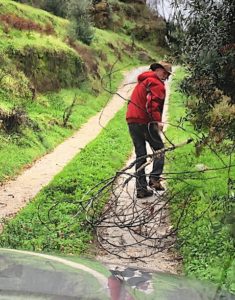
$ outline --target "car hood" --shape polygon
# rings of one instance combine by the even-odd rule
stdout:
[[[0,249],[0,298],[5,300],[12,299],[73,299],[106,300],[104,299],[119,300],[149,299],[156,300],[189,300],[217,300],[222,299],[235,300],[235,296],[222,291],[215,285],[204,283],[181,276],[153,272],[150,270],[128,268],[128,266],[116,266],[111,268],[93,260],[77,257],[69,257],[55,256],[31,252],[6,249]]]

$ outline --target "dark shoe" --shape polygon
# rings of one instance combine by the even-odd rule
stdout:
[[[153,195],[153,191],[151,190],[146,189],[138,191],[137,192],[137,198],[142,198],[151,197]]]
[[[165,189],[162,185],[160,181],[161,180],[155,179],[150,179],[149,183],[149,187],[157,191],[164,191]]]

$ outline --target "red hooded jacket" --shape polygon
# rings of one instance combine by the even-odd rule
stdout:
[[[158,78],[155,72],[151,71],[148,71],[143,73],[138,76],[138,83],[135,88],[131,96],[131,100],[129,101],[126,115],[126,119],[128,123],[138,123],[147,124],[152,121],[161,122],[164,103],[165,97],[165,87],[164,83]]]

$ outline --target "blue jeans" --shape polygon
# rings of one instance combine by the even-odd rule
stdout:
[[[147,155],[146,142],[148,142],[151,148],[156,151],[165,147],[160,136],[157,131],[151,123],[148,129],[148,125],[145,124],[133,123],[128,124],[130,134],[135,148],[136,158],[138,160],[136,164],[136,171],[146,162],[146,158],[142,157]],[[161,153],[158,158],[154,159],[152,171],[150,174],[150,182],[152,178],[153,179],[158,180],[163,171],[164,163],[164,153]],[[137,173],[136,184],[137,191],[147,189],[147,182],[144,168]]]

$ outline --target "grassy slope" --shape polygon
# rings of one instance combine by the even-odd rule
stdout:
[[[30,120],[31,126],[21,129],[19,133],[8,133],[0,132],[0,181],[3,181],[19,172],[23,167],[42,155],[50,151],[58,144],[80,127],[89,117],[93,115],[101,109],[109,99],[110,95],[102,90],[99,78],[90,76],[86,83],[82,83],[79,88],[62,89],[60,92],[53,92],[45,94],[37,94],[36,99],[32,100],[31,93],[28,87],[30,84],[30,80],[16,69],[13,74],[5,76],[0,87],[0,107],[6,111],[10,111],[13,107],[22,107],[27,113]],[[8,13],[15,14],[21,17],[33,20],[38,23],[43,24],[50,22],[55,29],[56,35],[47,35],[35,32],[22,31],[11,28],[6,34],[2,25],[0,25],[0,55],[7,53],[11,48],[14,51],[24,51],[25,46],[36,49],[43,54],[45,50],[78,57],[78,53],[65,42],[67,21],[40,10],[11,1],[1,0],[0,2],[1,14]],[[85,46],[78,42],[81,48],[84,64],[98,65],[98,71],[101,76],[105,75],[117,58],[117,52],[121,51],[121,58],[115,66],[114,70],[130,68],[141,63],[133,53],[129,53],[123,50],[131,41],[128,37],[122,34],[120,35],[111,31],[107,31],[96,29],[94,41],[90,47]],[[75,93],[78,98],[78,104],[75,108],[67,127],[62,127],[63,115],[65,109],[71,104]],[[112,82],[112,88],[115,89],[121,81],[122,77],[121,70],[113,75]],[[8,61],[9,66],[12,70],[12,62],[9,57],[4,61]]]
[[[51,14],[47,12],[27,5],[21,4],[17,2],[6,0],[1,0],[0,3],[0,14],[14,14],[20,17],[26,18],[31,20],[43,25],[48,22],[50,22],[53,26],[58,36],[62,38],[66,36],[67,28],[67,27],[69,23],[68,21],[62,18],[52,15]]]
[[[228,170],[213,171],[203,174],[194,174],[192,179],[189,175],[181,175],[177,181],[176,179],[169,180],[169,186],[174,186],[173,191],[179,193],[172,206],[173,218],[176,222],[180,212],[181,203],[191,194],[192,203],[185,222],[186,226],[179,234],[179,241],[184,241],[184,243],[180,248],[184,261],[184,271],[189,275],[202,279],[208,279],[234,292],[235,292],[235,271],[234,241],[231,236],[231,226],[225,222],[224,216],[228,211],[222,202],[222,197],[227,197],[227,180]],[[223,165],[216,155],[206,148],[199,157],[195,157],[195,149],[193,145],[189,145],[174,152],[169,159],[169,164],[168,168],[171,172],[192,171],[196,171],[196,164],[202,164],[211,169],[223,167]],[[179,119],[185,116],[185,105],[186,97],[177,90],[178,83],[186,75],[182,69],[177,71],[173,83],[169,109],[170,123],[176,124]],[[193,129],[188,123],[185,127],[187,131],[182,131],[176,127],[170,126],[168,130],[168,136],[175,142],[185,140],[190,136],[195,138]],[[195,223],[192,220],[207,208],[209,204],[209,208],[200,220]],[[229,158],[220,154],[220,157],[228,164]],[[230,175],[232,179],[235,177],[235,169],[233,168]],[[183,192],[186,186],[186,192]]]
[[[74,50],[67,46],[64,41],[66,34],[69,22],[66,20],[55,16],[45,11],[12,1],[6,0],[0,0],[0,15],[8,14],[15,15],[22,18],[31,20],[41,25],[45,25],[46,23],[50,22],[55,30],[55,36],[49,36],[32,31],[22,31],[14,29],[11,29],[9,33],[5,34],[3,30],[4,27],[2,23],[0,23],[0,32],[1,36],[0,43],[0,52],[7,48],[11,46],[15,49],[21,49],[25,46],[35,46],[43,48],[43,47],[61,50],[74,51]]]

